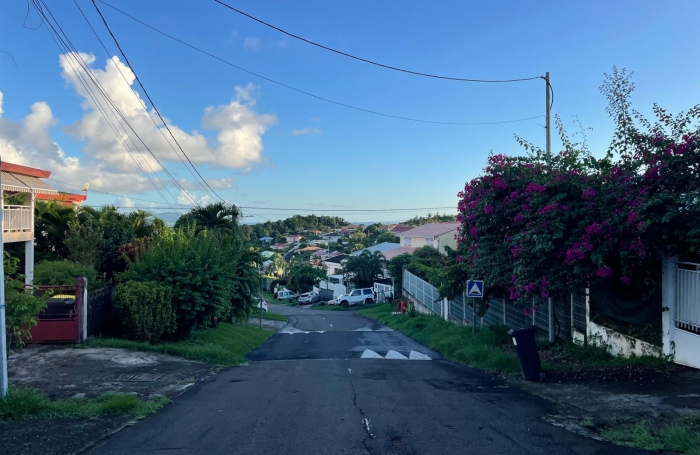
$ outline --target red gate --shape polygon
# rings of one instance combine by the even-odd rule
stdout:
[[[33,286],[34,295],[40,296],[47,295],[47,308],[39,314],[37,325],[31,329],[31,343],[79,343],[81,339],[81,311],[83,307],[84,292],[80,280],[73,285],[65,286]]]

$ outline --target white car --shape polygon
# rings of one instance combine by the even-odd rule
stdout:
[[[268,310],[268,306],[266,301],[265,300],[261,300],[263,301],[257,303],[256,308],[259,309],[261,308],[261,304],[262,306],[263,311],[267,312]]]
[[[320,301],[320,295],[314,292],[306,292],[308,293],[301,294],[299,297],[299,304],[308,304],[315,303],[319,301]]]
[[[347,306],[351,305],[364,304],[369,304],[374,303],[375,297],[373,288],[354,289],[350,294],[342,295],[335,299],[335,304],[343,305]]]
[[[279,290],[277,294],[277,298],[279,301],[286,300],[291,301],[299,296],[295,293],[289,290]]]

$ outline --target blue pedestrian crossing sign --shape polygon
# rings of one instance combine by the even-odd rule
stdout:
[[[484,282],[481,280],[469,280],[467,283],[467,297],[478,298],[483,298],[484,294]]]

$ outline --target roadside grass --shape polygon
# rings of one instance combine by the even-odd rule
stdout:
[[[149,400],[143,400],[133,394],[115,393],[107,393],[92,399],[78,398],[51,400],[44,394],[34,389],[10,386],[6,398],[0,401],[0,421],[17,420],[32,418],[96,418],[121,415],[129,415],[139,419],[147,417],[171,401],[163,396]]]
[[[700,455],[700,417],[682,419],[672,424],[656,425],[646,421],[606,429],[601,432],[601,436],[617,444],[654,451],[670,450],[687,455]]]
[[[218,327],[211,329],[196,330],[189,339],[176,342],[169,342],[153,344],[146,342],[109,338],[92,338],[88,341],[91,346],[100,347],[122,348],[131,350],[163,353],[182,357],[191,360],[221,365],[230,366],[238,365],[246,362],[244,355],[257,347],[274,332],[242,324],[221,323]]]
[[[396,330],[398,330],[432,349],[441,353],[446,359],[462,363],[491,372],[497,372],[509,374],[519,372],[520,368],[516,357],[513,353],[504,351],[500,346],[511,342],[511,338],[507,333],[508,328],[501,326],[491,326],[480,329],[473,336],[471,327],[453,324],[435,316],[420,314],[410,317],[406,315],[391,315],[394,308],[393,304],[381,304],[359,310],[358,314],[377,320]]]
[[[281,314],[263,311],[263,319],[279,321],[284,321],[284,322],[288,321],[287,317]],[[259,319],[260,315],[259,309],[255,309],[249,316],[249,320],[254,320]]]

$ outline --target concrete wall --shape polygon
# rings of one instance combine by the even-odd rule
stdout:
[[[448,246],[454,250],[458,249],[457,248],[457,241],[455,238],[456,231],[451,231],[441,235],[437,237],[437,247],[440,253],[445,254],[445,246]]]
[[[674,347],[674,362],[683,365],[695,368],[700,368],[700,335],[678,329],[676,329]]]
[[[613,355],[625,357],[638,356],[651,356],[660,357],[662,354],[662,349],[649,343],[620,333],[591,321],[587,323],[588,339],[588,343],[594,343],[599,340],[608,345]]]

